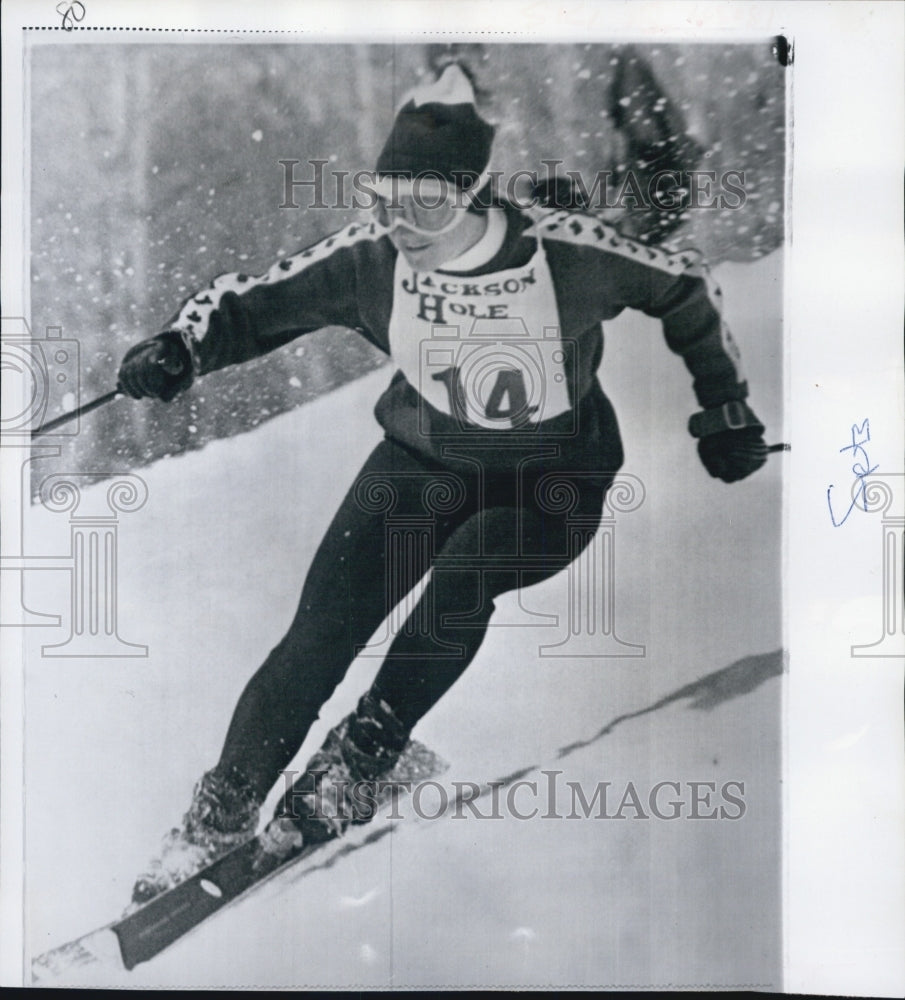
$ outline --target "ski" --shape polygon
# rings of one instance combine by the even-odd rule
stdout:
[[[257,884],[262,882],[280,870],[313,853],[324,845],[319,844],[296,850],[282,857],[265,852],[259,834],[254,839],[235,849],[206,868],[148,903],[115,924],[112,929],[118,939],[124,967],[128,970],[156,955],[198,924]]]
[[[329,844],[312,845],[279,857],[266,853],[262,847],[262,839],[259,835],[117,921],[37,957],[32,964],[33,982],[40,983],[63,976],[68,971],[95,964],[120,966],[127,971],[152,958],[217,911],[288,867]]]
[[[395,823],[376,829],[354,845],[344,838],[289,849],[278,855],[265,848],[265,833],[259,834],[122,918],[34,958],[32,962],[32,980],[34,984],[48,983],[95,964],[130,971],[158,954],[220,910],[256,889],[290,867],[328,848],[336,848],[333,857],[383,837],[391,832]],[[448,765],[422,744],[412,740],[405,753],[387,779],[385,794],[378,797],[378,804],[386,804],[391,786],[426,780],[444,772]]]

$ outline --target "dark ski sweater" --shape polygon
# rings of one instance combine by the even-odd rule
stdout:
[[[225,273],[187,301],[166,329],[187,332],[194,341],[196,375],[259,357],[305,333],[333,324],[354,329],[393,358],[399,369],[374,411],[388,435],[428,460],[452,467],[509,470],[532,458],[545,466],[614,469],[623,461],[615,417],[595,377],[603,352],[602,323],[629,307],[661,319],[667,346],[682,357],[692,376],[697,400],[706,408],[747,397],[737,349],[720,314],[720,294],[695,251],[671,254],[628,239],[590,215],[562,210],[521,211],[505,203],[506,237],[498,252],[482,267],[466,273],[414,271],[393,246],[387,234],[373,223],[352,225],[277,263],[261,276]]]

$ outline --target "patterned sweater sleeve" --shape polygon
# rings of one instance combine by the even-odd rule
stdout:
[[[625,308],[637,309],[662,321],[667,346],[681,357],[693,378],[693,387],[700,406],[707,408],[747,398],[748,388],[742,372],[740,353],[722,314],[720,292],[696,251],[670,253],[630,240],[597,220],[585,216],[569,221],[560,219],[556,229],[564,229],[569,238],[554,233],[561,260],[559,268],[564,288],[563,303],[573,311],[572,321],[579,329],[616,316]]]
[[[630,292],[625,294],[626,304],[662,320],[665,339],[670,349],[681,356],[693,379],[693,387],[699,403],[706,408],[718,406],[730,400],[744,400],[748,394],[748,387],[742,371],[740,352],[721,311],[721,292],[704,265],[698,259],[686,266],[678,279],[657,270],[650,277],[646,291],[640,298]],[[630,289],[634,287],[631,275],[624,275]]]
[[[358,330],[383,348],[363,319],[360,301],[362,275],[375,256],[387,256],[376,247],[379,240],[373,226],[352,225],[289,257],[277,261],[260,277],[234,272],[217,276],[207,287],[186,300],[164,329],[180,332],[192,346],[195,374],[202,374],[258,357],[283,345],[302,334],[335,324]]]

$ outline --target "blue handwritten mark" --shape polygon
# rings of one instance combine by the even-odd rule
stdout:
[[[831,497],[832,483],[827,490],[827,502],[832,523],[834,527],[840,527],[847,519],[857,504],[860,495],[864,511],[868,510],[867,504],[865,479],[878,468],[878,465],[871,466],[864,446],[871,440],[869,420],[865,419],[861,425],[853,424],[851,428],[851,444],[847,445],[840,449],[840,453],[850,451],[856,460],[852,467],[852,471],[856,478],[857,488],[852,502],[842,518],[837,521],[833,511]]]
[[[84,19],[86,11],[83,3],[78,0],[61,0],[56,7],[56,11],[62,18],[62,26],[65,30],[69,31],[73,30],[74,24],[80,22]]]

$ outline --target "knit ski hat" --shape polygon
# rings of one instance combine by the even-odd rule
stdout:
[[[494,128],[480,117],[476,109],[472,84],[460,66],[451,63],[435,82],[416,89],[397,114],[393,128],[378,159],[376,171],[378,175],[409,178],[432,176],[441,177],[464,190],[469,190],[478,182],[489,161]]]

